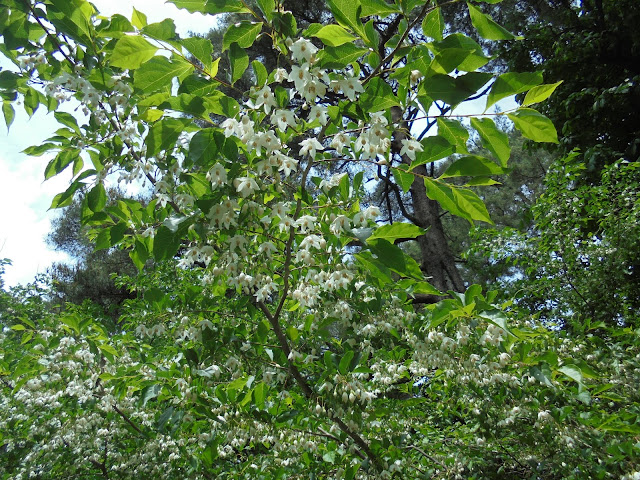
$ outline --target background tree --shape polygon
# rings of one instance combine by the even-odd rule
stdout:
[[[72,263],[54,263],[48,271],[53,286],[51,293],[53,302],[61,304],[68,303],[81,304],[86,300],[102,308],[107,316],[115,319],[119,316],[121,303],[127,299],[135,298],[135,293],[121,285],[116,285],[115,278],[125,276],[136,276],[137,270],[127,251],[110,248],[96,249],[96,243],[88,237],[89,227],[82,224],[83,204],[80,198],[76,197],[70,205],[62,210],[52,222],[52,230],[47,237],[47,242],[55,249],[66,253],[72,258]],[[112,205],[124,196],[117,190],[109,190],[108,195]]]
[[[498,47],[508,66],[522,71],[542,68],[549,83],[564,80],[555,97],[546,103],[543,110],[558,126],[562,136],[562,153],[567,154],[577,147],[581,152],[581,156],[574,158],[583,162],[587,168],[583,173],[595,182],[602,168],[622,158],[636,162],[640,154],[640,121],[636,113],[640,104],[640,34],[635,26],[640,20],[640,10],[637,3],[631,0],[600,0],[573,2],[552,0],[521,2],[534,8],[535,15],[520,15],[520,25],[509,25],[526,38],[521,42],[510,42]]]

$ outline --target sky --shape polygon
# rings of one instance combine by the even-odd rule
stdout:
[[[51,156],[31,157],[21,153],[26,147],[42,143],[58,129],[59,125],[49,113],[41,106],[31,119],[20,107],[16,106],[16,116],[9,132],[0,116],[0,259],[9,258],[13,264],[7,267],[4,279],[6,287],[29,283],[39,274],[45,273],[52,262],[70,260],[65,254],[49,249],[44,239],[51,228],[51,221],[59,212],[47,210],[55,194],[65,190],[70,180],[70,173],[64,172],[44,182],[44,170]],[[93,0],[92,2],[103,16],[119,13],[130,18],[134,8],[147,15],[149,23],[158,22],[166,18],[173,18],[179,35],[186,36],[189,32],[206,33],[214,24],[214,17],[200,14],[191,14],[161,0]],[[467,112],[482,112],[484,104],[484,98],[466,106]],[[0,55],[0,68],[10,69],[14,66]],[[69,103],[65,108],[72,114],[74,106]],[[512,106],[504,105],[503,110]]]

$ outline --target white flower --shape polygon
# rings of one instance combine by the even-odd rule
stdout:
[[[307,233],[312,230],[314,226],[317,219],[316,217],[308,215],[304,215],[299,218],[296,222],[296,224],[302,233]]]
[[[402,142],[402,147],[399,155],[407,155],[412,161],[416,159],[416,152],[422,152],[423,148],[421,144],[417,141],[412,139],[406,140],[408,139],[404,139],[400,142]]]
[[[298,162],[294,159],[283,154],[279,154],[277,157],[281,162],[279,166],[278,170],[283,172],[286,178],[290,175],[292,171],[296,171]]]
[[[258,253],[260,254],[264,254],[270,258],[271,254],[277,252],[277,248],[275,246],[272,242],[265,242],[260,245],[258,249]]]
[[[361,93],[365,90],[359,80],[354,77],[346,77],[346,78],[339,80],[339,85],[344,94],[352,101],[355,101],[356,93]]]
[[[259,108],[263,106],[266,113],[269,114],[272,107],[276,107],[277,105],[275,97],[269,86],[265,85],[262,89],[257,92],[257,96],[255,102],[255,109]]]
[[[246,197],[252,194],[259,189],[258,185],[253,178],[249,177],[239,177],[234,180],[234,185],[237,191],[242,197]]]
[[[338,215],[332,223],[330,227],[330,231],[336,235],[338,235],[342,232],[350,229],[351,222],[348,216],[342,215]]]
[[[364,210],[363,214],[366,219],[374,220],[380,215],[380,211],[379,207],[375,206],[369,206]]]
[[[302,94],[304,90],[305,85],[313,79],[309,71],[309,66],[306,64],[301,67],[293,66],[291,71],[288,77],[288,80],[294,83],[296,90]]]
[[[550,413],[548,410],[544,410],[539,412],[537,417],[539,422],[545,422],[551,420],[551,418],[552,418]]]
[[[264,147],[266,151],[270,153],[281,148],[280,140],[276,136],[273,130],[269,130],[263,133],[262,133],[257,136],[258,144],[258,156],[260,153],[260,147]]]
[[[374,112],[370,114],[370,119],[371,119],[370,123],[373,125],[379,125],[383,127],[387,126],[388,125],[388,121],[386,117],[385,116],[385,112],[381,111],[377,112]]]
[[[318,140],[314,138],[310,138],[302,141],[298,144],[301,145],[300,154],[304,156],[304,155],[308,155],[314,159],[317,150],[323,150],[324,148],[318,141]]]
[[[322,126],[326,125],[328,121],[327,114],[327,107],[319,105],[314,105],[311,109],[309,115],[309,120],[312,122],[318,120]]]
[[[313,55],[317,52],[317,48],[309,41],[303,38],[301,38],[294,42],[291,46],[291,53],[294,59],[298,62],[302,62],[302,60],[307,60],[305,61],[310,62]]]
[[[295,114],[292,110],[280,109],[274,112],[271,116],[271,123],[278,126],[278,127],[281,132],[285,132],[288,126],[295,128],[296,126],[296,118]]]
[[[229,239],[229,247],[232,252],[236,250],[243,250],[247,242],[246,238],[240,235],[235,235]]]
[[[207,180],[211,182],[213,188],[221,186],[227,184],[227,174],[225,169],[222,165],[217,163],[210,169],[206,176]]]
[[[287,73],[285,69],[281,68],[277,68],[274,73],[274,81],[278,83],[280,83],[287,79]]]
[[[221,125],[224,130],[225,138],[233,135],[238,135],[240,132],[240,130],[238,121],[232,118],[228,118],[228,119],[224,121]]]
[[[324,97],[326,93],[326,86],[321,82],[317,80],[311,80],[304,85],[304,89],[301,93],[302,97],[309,102],[314,102],[317,97]]]
[[[358,138],[355,143],[354,148],[355,152],[359,152],[362,150],[367,148],[369,143],[369,137],[368,132],[363,132]]]
[[[345,133],[341,132],[334,136],[331,142],[330,146],[340,153],[343,150],[344,146],[350,142],[350,139]]]

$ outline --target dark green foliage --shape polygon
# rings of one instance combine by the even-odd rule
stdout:
[[[585,174],[596,182],[599,170],[622,157],[634,162],[640,156],[640,118],[637,114],[640,104],[640,30],[636,27],[640,22],[640,6],[636,0],[604,0],[575,2],[551,0],[527,0],[514,3],[522,8],[534,7],[535,15],[520,15],[512,20],[517,32],[524,36],[526,40],[506,42],[497,48],[509,67],[521,71],[543,69],[546,83],[565,81],[551,98],[540,110],[553,120],[562,136],[562,150],[565,154],[578,147],[584,154],[579,158],[587,167]]]
[[[507,296],[515,296],[520,306],[543,321],[555,323],[580,331],[592,324],[602,322],[608,326],[629,325],[637,326],[640,319],[640,304],[637,293],[640,286],[640,210],[638,200],[640,188],[640,164],[619,162],[604,169],[600,186],[589,186],[580,182],[585,167],[576,163],[573,157],[554,163],[545,181],[546,191],[533,208],[534,224],[529,233],[511,229],[484,234],[481,241],[474,245],[473,251],[488,258],[492,269],[502,272],[502,276],[496,279]]]
[[[492,284],[499,278],[512,273],[501,263],[494,263],[486,252],[479,254],[465,254],[472,242],[479,232],[500,231],[507,228],[522,232],[523,236],[529,234],[533,228],[533,216],[531,210],[544,190],[544,181],[547,170],[553,162],[553,155],[541,148],[525,148],[526,140],[512,129],[508,134],[512,149],[509,161],[510,174],[495,177],[498,182],[494,185],[488,185],[476,189],[485,203],[495,225],[491,227],[485,224],[470,229],[469,223],[451,215],[444,218],[444,224],[454,252],[458,255],[459,266],[463,272],[463,277],[468,284],[479,283],[493,288]],[[481,155],[487,152],[479,145],[474,145],[471,150]],[[477,229],[479,231],[470,237],[470,232]]]
[[[87,300],[94,304],[103,308],[106,313],[114,318],[118,316],[119,307],[125,299],[136,297],[124,287],[114,285],[114,277],[125,275],[134,275],[138,272],[126,251],[114,248],[94,251],[95,245],[87,236],[87,227],[81,225],[81,202],[76,199],[71,205],[63,210],[59,217],[52,221],[52,230],[47,238],[49,245],[55,249],[67,253],[74,259],[74,263],[53,263],[48,272],[51,278],[52,288],[51,294],[53,302],[81,304]],[[109,197],[113,199],[123,197],[119,191],[109,191]]]

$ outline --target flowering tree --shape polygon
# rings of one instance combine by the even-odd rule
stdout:
[[[9,125],[18,100],[30,114],[42,105],[63,125],[50,140],[27,151],[33,155],[55,152],[44,178],[72,169],[71,187],[54,198],[52,208],[64,207],[81,194],[83,223],[92,226],[97,248],[126,248],[142,274],[129,285],[139,296],[127,304],[118,331],[108,333],[84,306],[69,307],[62,315],[31,307],[36,294],[3,294],[1,429],[2,474],[7,478],[138,478],[143,474],[166,478],[450,478],[488,475],[580,477],[633,472],[637,419],[617,413],[616,402],[637,405],[633,383],[637,361],[606,344],[585,346],[525,322],[509,325],[508,305],[493,305],[494,296],[473,285],[466,290],[447,255],[439,217],[440,208],[471,221],[491,222],[484,205],[471,188],[495,182],[489,177],[507,172],[510,146],[489,115],[471,116],[471,125],[495,159],[467,154],[468,129],[446,114],[487,87],[486,109],[512,94],[528,92],[520,109],[505,113],[527,139],[557,142],[554,125],[530,106],[548,97],[557,85],[543,85],[540,73],[491,74],[479,71],[490,60],[471,38],[459,34],[443,35],[442,6],[418,1],[329,0],[335,23],[298,30],[294,16],[272,0],[258,0],[256,8],[237,0],[171,0],[176,6],[207,14],[234,13],[247,17],[227,30],[222,45],[232,67],[229,79],[217,75],[219,57],[206,39],[177,37],[172,20],[148,25],[144,15],[102,17],[84,0],[11,1],[2,5],[3,52],[20,70],[0,72],[4,115]],[[251,64],[255,84],[240,103],[225,94],[250,66],[245,50],[261,35],[270,38],[282,66],[269,73],[258,60]],[[378,207],[365,204],[368,181],[382,178],[403,206],[406,222],[381,222]],[[127,199],[106,207],[105,183],[109,181],[150,183],[155,197],[146,205]],[[514,38],[470,2],[468,12],[480,36],[493,40]],[[423,259],[419,264],[397,245],[410,238],[419,242]],[[427,167],[453,154],[457,160],[436,179]],[[84,119],[58,110],[65,101],[79,102]],[[609,375],[627,376],[613,395],[606,382]],[[588,362],[602,361],[600,374]],[[616,371],[606,361],[617,357]],[[438,135],[424,136],[434,126]]]

